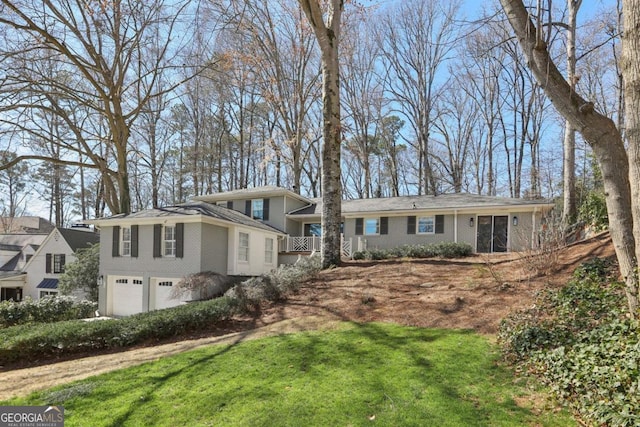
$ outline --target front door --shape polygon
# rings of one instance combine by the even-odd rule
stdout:
[[[477,231],[477,252],[481,253],[502,252],[507,252],[508,224],[508,216],[478,216],[477,222],[478,226]]]

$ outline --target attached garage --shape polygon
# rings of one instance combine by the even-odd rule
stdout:
[[[178,283],[180,279],[172,278],[151,278],[151,285],[150,310],[156,309],[155,310],[173,307],[181,304],[181,300],[177,298],[172,298],[172,293],[174,286]]]
[[[138,313],[143,311],[143,277],[119,276],[109,276],[107,287],[108,297],[108,315],[117,316],[127,316]]]

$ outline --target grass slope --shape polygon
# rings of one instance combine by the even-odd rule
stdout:
[[[402,327],[397,325],[376,323],[362,325],[346,323],[340,329],[328,332],[309,332],[266,338],[235,345],[217,345],[108,374],[0,404],[21,405],[59,404],[65,406],[66,426],[315,426],[514,426],[533,425],[552,426],[575,425],[566,414],[542,413],[518,406],[515,399],[526,391],[514,383],[510,372],[498,366],[493,346],[485,338],[471,332]]]

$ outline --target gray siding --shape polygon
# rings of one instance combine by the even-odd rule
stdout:
[[[196,224],[201,226],[201,248],[198,248],[200,251],[202,271],[213,271],[224,274],[227,274],[228,252],[227,244],[228,240],[228,229],[222,227],[209,224]],[[185,244],[185,251],[187,246]]]
[[[347,218],[345,221],[345,238],[353,238],[354,245],[357,247],[358,238],[366,240],[368,249],[376,248],[387,249],[405,245],[429,244],[443,242],[454,242],[454,215],[444,215],[444,233],[435,234],[407,234],[407,227],[408,216],[396,216],[388,217],[388,235],[355,235],[355,218]]]
[[[278,229],[278,230],[285,231],[285,219],[284,208],[285,204],[284,200],[285,196],[278,196],[274,197],[269,197],[269,219],[266,221],[260,221],[262,222]],[[233,210],[246,214],[245,210],[247,201],[253,200],[253,198],[248,199],[232,200]]]
[[[533,223],[532,212],[515,212],[511,214],[510,221],[510,246],[512,251],[524,251],[532,248],[532,239],[536,237],[532,236]],[[518,216],[518,225],[513,225],[513,216]],[[537,214],[536,225],[539,226],[539,214]]]

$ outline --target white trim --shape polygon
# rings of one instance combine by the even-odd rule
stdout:
[[[436,216],[434,215],[424,215],[422,216],[416,216],[416,234],[419,235],[431,235],[435,234],[436,220]],[[432,231],[421,232],[420,229],[420,219],[422,219],[423,218],[427,219],[430,218],[432,219]]]
[[[367,236],[378,236],[382,234],[380,234],[381,222],[381,217],[375,217],[372,216],[368,217],[362,217],[363,219],[363,224],[362,235]],[[376,228],[377,231],[374,233],[368,233],[367,230],[367,220],[375,220],[377,221]]]

